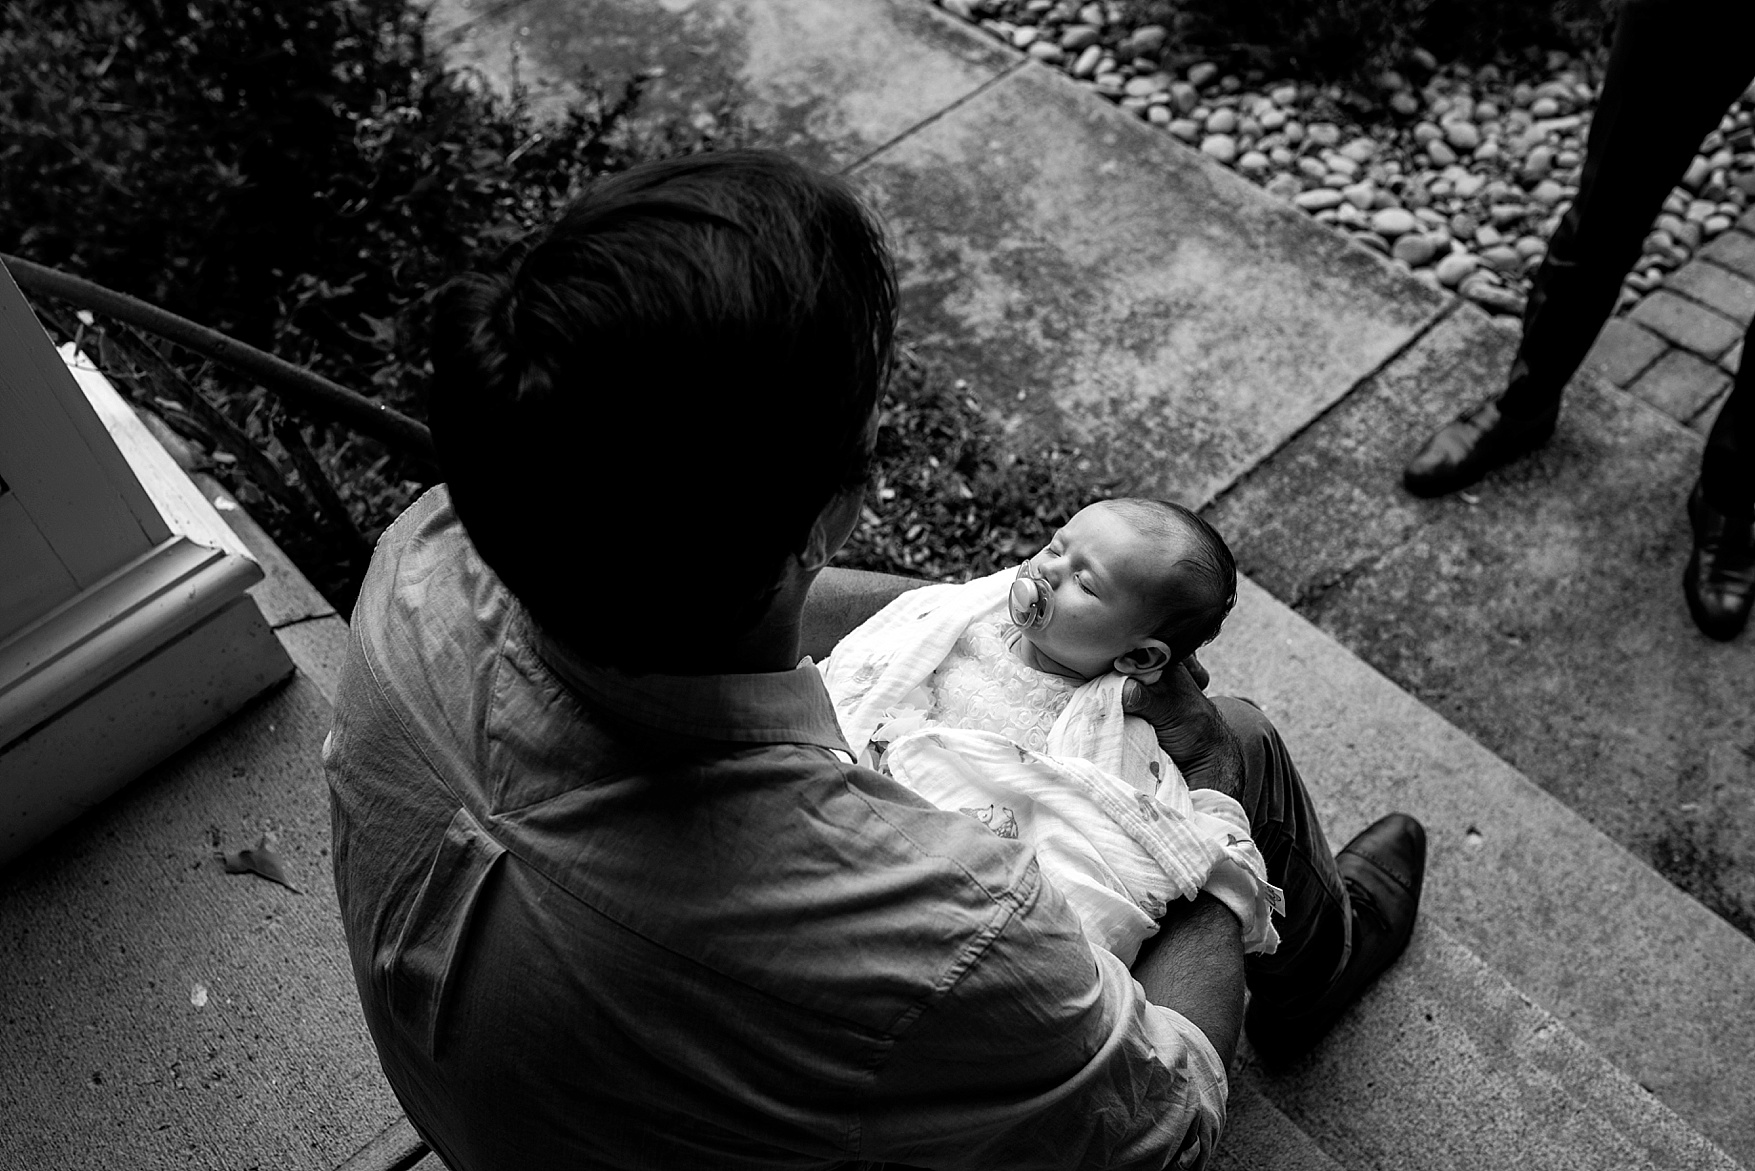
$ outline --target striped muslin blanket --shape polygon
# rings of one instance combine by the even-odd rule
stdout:
[[[1272,952],[1279,942],[1269,912],[1284,910],[1281,892],[1270,884],[1243,809],[1234,799],[1212,790],[1192,790],[1159,745],[1150,723],[1122,712],[1123,675],[1114,672],[1073,688],[1049,734],[1045,751],[1033,751],[993,732],[946,726],[934,718],[930,680],[968,626],[1003,611],[1013,569],[962,585],[933,585],[904,594],[844,638],[820,667],[848,743],[858,755],[938,806],[972,814],[999,834],[1031,843],[1044,872],[1078,914],[1090,940],[1131,963],[1172,900],[1208,890],[1238,915],[1248,952]]]

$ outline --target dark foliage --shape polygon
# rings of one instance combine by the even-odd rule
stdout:
[[[560,120],[539,121],[525,92],[497,95],[472,75],[445,68],[426,32],[420,6],[400,0],[8,0],[0,28],[0,247],[146,298],[419,415],[426,374],[423,296],[439,282],[548,217],[588,178],[650,157],[711,146],[715,131],[680,122],[636,128],[637,84],[611,96],[590,87]],[[299,429],[275,418],[268,395],[173,354],[140,354],[142,341],[109,331],[113,349],[133,354],[125,367],[154,377],[123,380],[125,389],[159,402],[168,420],[212,453],[219,470],[322,588],[345,607],[358,569],[360,540],[340,533],[315,500],[302,516],[285,493],[236,472],[255,461],[185,408],[166,382],[180,376],[216,400],[239,433],[264,451],[285,481],[302,484]],[[413,466],[368,440],[319,425],[309,443],[361,534],[369,541],[419,488]]]
[[[1179,0],[1141,0],[1133,6],[1169,24],[1181,44],[1272,73],[1289,73],[1305,80],[1360,81],[1385,68],[1406,68],[1420,49],[1442,60],[1472,63],[1539,61],[1544,50],[1585,51],[1602,46],[1612,23],[1613,0]]]
[[[939,579],[962,580],[994,571],[1040,548],[1055,527],[1087,503],[1110,495],[1108,486],[1095,482],[1089,462],[1078,449],[1060,446],[1018,450],[1008,443],[999,424],[960,381],[904,349],[882,407],[875,474],[864,513],[837,565]]]

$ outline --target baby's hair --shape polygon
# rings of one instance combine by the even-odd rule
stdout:
[[[1156,584],[1154,604],[1160,617],[1151,636],[1167,643],[1173,661],[1179,662],[1215,638],[1237,598],[1237,572],[1233,555],[1217,530],[1200,516],[1182,505],[1151,498],[1128,497],[1103,502],[1124,516],[1142,536],[1158,540],[1175,540],[1185,546],[1185,552]]]

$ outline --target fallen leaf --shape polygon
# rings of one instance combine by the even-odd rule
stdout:
[[[232,853],[216,852],[216,856],[221,860],[228,874],[252,873],[279,884],[296,893],[303,893],[289,878],[284,862],[268,843],[268,839],[265,834],[255,846]]]

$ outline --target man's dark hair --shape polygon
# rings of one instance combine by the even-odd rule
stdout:
[[[460,519],[479,553],[547,630],[593,661],[629,670],[685,673],[696,652],[751,628],[766,610],[787,556],[803,548],[815,517],[835,494],[865,482],[869,457],[866,428],[889,370],[896,311],[896,281],[880,227],[845,183],[767,151],[699,154],[635,168],[594,183],[555,224],[510,250],[490,268],[453,281],[435,300],[430,415],[439,459]]]
[[[1180,544],[1185,552],[1156,584],[1154,602],[1160,617],[1151,636],[1166,642],[1173,662],[1180,662],[1216,637],[1237,598],[1237,573],[1234,558],[1222,537],[1213,526],[1187,507],[1163,500],[1130,497],[1108,500],[1144,536]]]

